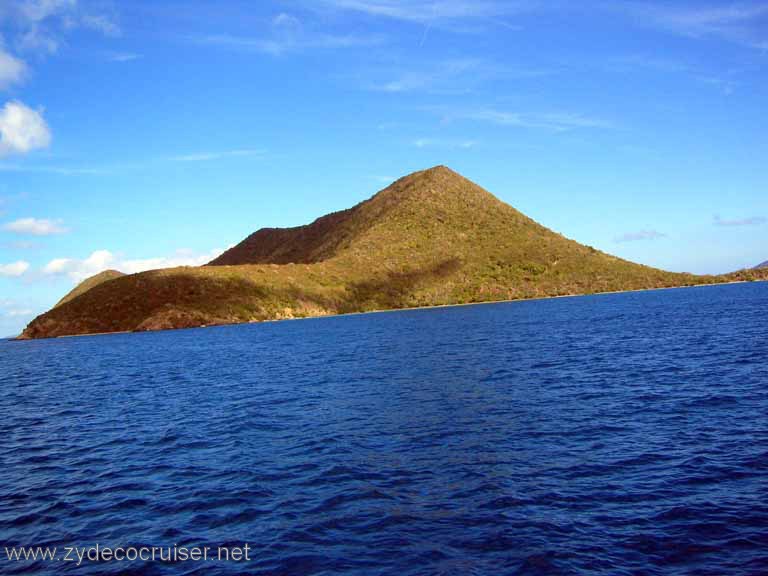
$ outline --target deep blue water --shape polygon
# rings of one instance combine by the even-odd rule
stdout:
[[[768,283],[748,284],[412,311],[193,330],[0,343],[0,546],[136,546],[250,546],[250,561],[122,563],[10,562],[0,548],[0,573],[145,574],[527,574],[768,575]]]

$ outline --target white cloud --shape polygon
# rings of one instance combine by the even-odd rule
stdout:
[[[30,265],[27,261],[18,261],[13,263],[5,264],[0,264],[0,277],[20,277],[29,269]]]
[[[107,55],[108,60],[112,62],[116,62],[120,63],[132,61],[143,58],[142,54],[127,52],[115,52]]]
[[[363,88],[375,91],[391,93],[404,93],[422,91],[434,94],[455,95],[470,93],[484,82],[495,79],[518,80],[533,80],[555,74],[557,69],[538,67],[514,67],[479,58],[466,57],[419,63],[411,62],[399,68],[381,71],[373,70],[378,78],[363,84]],[[384,75],[389,77],[383,80],[379,78]]]
[[[69,230],[62,226],[60,221],[55,221],[46,219],[26,218],[22,218],[4,225],[3,230],[14,232],[18,234],[28,234],[38,236],[45,236],[65,233]]]
[[[122,272],[129,273],[135,273],[147,270],[162,268],[170,268],[182,266],[201,266],[221,255],[224,250],[216,249],[210,251],[206,253],[196,253],[189,250],[181,249],[171,256],[145,259],[123,260],[119,261],[119,268]]]
[[[28,307],[29,306],[16,301],[8,299],[0,299],[0,316],[4,316],[10,318],[19,318],[34,315],[34,311]]]
[[[58,258],[50,261],[42,269],[43,274],[51,276],[66,276],[75,282],[79,282],[102,271],[113,269],[129,274],[155,269],[185,266],[200,266],[212,260],[221,254],[224,250],[216,249],[203,253],[180,249],[170,256],[141,259],[125,259],[107,250],[101,250],[95,251],[85,259]]]
[[[0,111],[0,156],[17,153],[24,154],[32,150],[49,146],[51,139],[51,133],[41,113],[32,109],[17,101],[10,101]]]
[[[35,311],[36,305],[30,301],[18,301],[7,299],[0,299],[0,337],[10,337],[18,335],[23,328],[25,323],[32,319],[41,310]]]
[[[298,36],[292,33],[270,38],[259,37],[223,35],[211,35],[196,39],[198,43],[243,50],[249,50],[277,56],[288,53],[311,49],[333,49],[372,46],[383,43],[383,37],[375,35],[371,36],[319,34]]]
[[[643,230],[636,232],[631,232],[623,234],[615,238],[614,241],[618,243],[660,239],[668,237],[666,234],[653,230]]]
[[[412,145],[418,148],[425,148],[432,147],[437,148],[460,149],[470,149],[477,145],[477,141],[473,140],[452,140],[428,138],[420,138],[413,141]]]
[[[431,64],[429,67],[418,70],[411,70],[398,73],[394,79],[368,86],[370,90],[393,93],[399,93],[423,90],[435,92],[468,92],[466,86],[472,84],[489,75],[489,71],[492,67],[478,59],[465,58],[448,60]],[[460,80],[463,86],[457,90],[454,85]]]
[[[266,33],[258,36],[236,36],[225,34],[207,36],[195,39],[198,43],[221,46],[236,49],[254,51],[279,56],[288,53],[314,49],[334,49],[377,45],[384,41],[383,36],[375,35],[331,34],[307,29],[301,20],[291,14],[281,13],[273,18]]]
[[[750,217],[739,219],[722,219],[718,214],[714,218],[714,224],[718,226],[731,227],[751,226],[762,225],[768,222],[768,221],[765,217],[757,216]]]
[[[18,14],[30,22],[39,22],[57,14],[73,9],[77,6],[77,0],[16,0],[15,4]]]
[[[0,90],[4,90],[13,85],[20,83],[26,77],[27,71],[27,65],[21,60],[4,51],[0,42]]]
[[[106,36],[118,36],[121,34],[121,30],[112,17],[106,14],[81,14],[80,21],[81,26],[100,32]]]
[[[56,22],[59,18],[66,18],[65,22],[69,26],[71,21],[69,16],[76,7],[76,0],[11,0],[10,6],[13,20],[20,31],[16,43],[21,50],[39,52],[51,54],[58,50],[60,42]]]
[[[606,4],[611,9],[625,12],[637,22],[644,26],[648,26],[682,36],[693,38],[712,37],[762,50],[768,49],[768,26],[768,5],[764,2],[720,3],[685,5],[634,2],[616,3]]]
[[[382,17],[411,22],[426,24],[444,20],[473,19],[490,19],[517,14],[535,7],[537,3],[532,1],[454,0],[444,0],[440,1],[430,0],[324,0],[323,4],[342,10],[353,11],[376,17]]]
[[[58,258],[50,261],[43,269],[43,273],[49,275],[55,275],[67,273],[67,271],[74,268],[74,260],[63,258]]]
[[[169,160],[183,162],[194,162],[207,161],[233,157],[238,157],[261,156],[265,154],[265,150],[253,149],[237,149],[227,151],[195,153],[171,157]]]
[[[297,17],[286,13],[281,13],[273,18],[272,23],[272,27],[281,27],[296,28],[302,25],[300,21]]]
[[[501,19],[529,13],[567,14],[573,17],[603,12],[614,13],[630,19],[639,25],[691,38],[711,37],[752,47],[763,51],[768,50],[768,5],[764,1],[718,2],[659,2],[632,0],[620,2],[604,0],[590,0],[578,3],[546,2],[534,0],[324,0],[305,3],[319,11],[318,6],[362,14],[371,17],[387,18],[423,25],[428,28],[433,26],[462,31],[477,31],[483,28],[477,24],[491,23],[515,30],[520,28]]]
[[[5,315],[12,318],[17,317],[24,317],[33,315],[35,313],[30,309],[10,309],[5,311]]]
[[[18,172],[41,173],[46,173],[64,175],[93,175],[106,173],[108,170],[101,168],[77,167],[54,166],[44,165],[35,165],[8,163],[0,163],[0,172]]]
[[[92,9],[75,0],[3,0],[4,4],[0,10],[0,21],[9,20],[12,24],[16,35],[15,44],[20,50],[46,54],[52,54],[58,51],[64,36],[72,30],[77,28],[94,30],[108,36],[120,35],[120,29],[113,14],[101,10],[106,4],[101,4],[98,10]]]
[[[1,246],[7,247],[14,250],[33,250],[39,248],[40,246],[38,243],[30,241],[23,240],[14,241],[5,243]]]
[[[610,59],[603,67],[608,71],[634,75],[641,69],[662,74],[673,74],[686,77],[693,81],[714,87],[727,96],[733,94],[740,85],[739,81],[735,80],[733,76],[739,70],[727,70],[724,75],[715,74],[695,64],[678,60],[639,54],[630,56],[619,57]]]
[[[535,128],[551,130],[561,132],[576,129],[603,128],[612,128],[611,124],[607,121],[582,114],[566,112],[533,113],[502,111],[490,108],[482,108],[474,110],[461,110],[450,112],[441,111],[445,121],[460,120],[468,120],[491,123],[496,125],[526,128]]]

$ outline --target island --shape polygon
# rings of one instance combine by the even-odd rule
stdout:
[[[699,275],[669,272],[625,260],[578,243],[539,224],[469,180],[442,165],[405,176],[353,208],[323,216],[303,227],[260,229],[205,266],[155,270],[127,275],[109,270],[85,281],[49,311],[32,320],[19,338],[28,339],[115,332],[171,329],[409,308],[587,294],[768,279],[766,266],[722,275]]]

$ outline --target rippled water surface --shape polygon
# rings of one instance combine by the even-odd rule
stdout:
[[[23,342],[0,342],[0,546],[16,546],[236,546],[249,543],[251,560],[165,563],[12,562],[0,551],[0,573],[145,574],[612,574],[768,574],[768,283],[748,284],[413,311],[217,328]]]

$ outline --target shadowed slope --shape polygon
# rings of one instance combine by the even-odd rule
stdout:
[[[719,277],[671,273],[622,260],[566,238],[538,224],[473,183],[443,166],[408,175],[355,207],[320,218],[307,226],[288,229],[261,229],[205,267],[159,270],[112,279],[80,294],[30,322],[22,337],[30,338],[102,332],[174,328],[387,309],[678,286],[768,278],[768,269],[744,271]]]
[[[291,228],[263,228],[252,234],[239,244],[231,248],[209,263],[210,266],[250,264],[263,264],[310,263],[320,261],[326,258],[344,238],[344,225],[353,215],[355,208],[326,215],[308,225]]]

